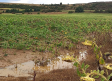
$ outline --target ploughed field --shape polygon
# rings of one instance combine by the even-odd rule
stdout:
[[[101,44],[102,48],[101,49],[102,53],[108,52],[112,52],[112,15],[110,14],[82,13],[77,13],[73,14],[45,14],[29,15],[23,14],[19,15],[13,14],[1,14],[0,17],[0,69],[2,69],[10,65],[17,64],[29,61],[31,61],[31,60],[35,62],[40,58],[45,59],[49,59],[51,60],[61,55],[65,55],[68,53],[74,57],[79,56],[80,52],[80,50],[87,50],[87,55],[85,60],[83,55],[81,58],[83,63],[91,65],[90,66],[87,71],[88,73],[92,70],[97,70],[97,64],[94,51],[93,50],[90,46],[85,46],[80,43],[85,41],[85,39],[89,40],[93,40],[94,37],[96,40],[97,45],[100,46]],[[73,68],[70,69],[62,69],[54,70],[46,74],[40,74],[40,77],[36,76],[35,80],[38,81],[79,81],[79,77],[77,74],[76,70]],[[7,76],[9,77],[0,77],[1,81],[18,81],[25,80],[23,81],[28,81],[31,80],[25,77],[19,78],[18,78]]]

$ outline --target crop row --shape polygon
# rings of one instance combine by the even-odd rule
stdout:
[[[0,47],[3,48],[10,48],[21,49],[25,49],[29,50],[31,49],[34,51],[38,50],[39,51],[53,51],[54,48],[64,48],[71,49],[76,46],[75,45],[75,44],[83,40],[83,37],[93,32],[103,32],[111,31],[112,25],[112,19],[110,14],[90,14],[92,15],[86,14],[77,14],[51,15],[13,15],[2,15],[1,13],[0,18]]]

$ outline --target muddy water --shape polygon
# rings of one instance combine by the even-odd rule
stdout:
[[[48,72],[55,69],[60,69],[69,68],[73,68],[73,62],[68,62],[62,61],[62,57],[60,56],[58,57],[53,60],[46,66],[35,66],[33,69],[40,72]]]
[[[29,61],[24,63],[12,65],[4,68],[0,68],[0,76],[9,77],[13,76],[14,77],[22,77],[20,76],[25,77],[33,77],[33,75],[31,75],[34,71],[39,72],[45,72],[43,73],[48,72],[55,69],[62,69],[71,68],[75,68],[73,65],[74,62],[68,62],[62,61],[62,57],[64,57],[62,55],[52,60],[50,60],[50,62],[45,66],[41,66],[35,65],[34,61]],[[79,51],[78,61],[79,60],[80,61],[84,59],[86,59],[87,51],[85,50],[81,50],[83,51]]]
[[[0,76],[7,76],[5,77],[11,76],[18,77],[25,76],[23,77],[28,76],[32,76],[28,73],[32,73],[33,71],[33,69],[32,69],[34,66],[34,62],[32,61],[28,61],[30,62],[26,62],[21,64],[17,64],[17,68],[15,68],[16,66],[16,64],[14,65],[9,66],[4,68],[5,69],[0,69]]]

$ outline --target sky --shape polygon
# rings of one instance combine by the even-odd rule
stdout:
[[[64,4],[69,4],[67,3],[72,4],[84,3],[95,2],[99,2],[104,1],[102,2],[108,1],[112,1],[112,0],[103,0],[105,1],[101,0],[96,0],[98,1],[94,0],[0,0],[0,2],[14,3],[22,3],[35,4],[60,4],[61,1],[63,5]]]

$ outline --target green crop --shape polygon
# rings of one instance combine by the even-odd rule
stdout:
[[[0,47],[5,48],[25,49],[29,50],[30,49],[36,48],[36,50],[43,51],[47,50],[52,51],[55,46],[59,48],[65,47],[64,48],[68,47],[68,49],[71,49],[76,46],[73,45],[75,44],[82,40],[82,38],[90,33],[95,32],[102,32],[102,31],[106,32],[110,30],[111,32],[112,22],[112,18],[111,14],[100,14],[90,13],[92,14],[84,13],[77,13],[75,14],[67,14],[49,15],[41,15],[43,14],[37,15],[25,15],[5,14],[1,14],[0,17]],[[50,46],[53,45],[53,47]]]

